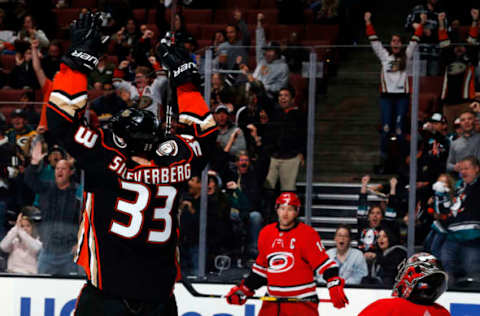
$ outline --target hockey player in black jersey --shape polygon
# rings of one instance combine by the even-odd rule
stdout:
[[[107,129],[94,129],[83,124],[81,119],[87,100],[87,73],[96,67],[101,39],[99,29],[100,17],[90,13],[82,16],[71,25],[72,45],[62,60],[60,70],[55,77],[47,111],[49,132],[54,140],[65,148],[76,160],[85,173],[84,202],[83,219],[79,229],[76,262],[84,268],[88,279],[79,296],[75,316],[123,316],[131,315],[152,316],[177,314],[173,288],[178,275],[176,248],[179,231],[177,216],[178,200],[185,185],[195,170],[201,170],[206,162],[205,155],[212,152],[209,146],[214,146],[216,127],[214,120],[198,90],[194,79],[198,76],[195,65],[190,64],[176,48],[160,44],[157,57],[171,72],[171,78],[177,97],[180,124],[191,131],[191,135],[175,135],[165,136],[160,132],[158,120],[149,112],[132,108],[124,110],[113,117]]]

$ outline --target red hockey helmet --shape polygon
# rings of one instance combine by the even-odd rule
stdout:
[[[280,205],[289,205],[294,206],[297,210],[297,212],[300,208],[301,204],[300,200],[296,194],[292,192],[283,192],[277,197],[275,206],[276,210]]]
[[[396,278],[396,282],[394,286],[392,296],[404,298],[419,304],[432,304],[446,289],[447,285],[448,275],[442,270],[441,265],[436,257],[426,252],[422,252],[413,255],[401,263],[398,268],[399,271]]]

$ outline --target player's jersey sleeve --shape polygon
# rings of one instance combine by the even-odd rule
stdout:
[[[268,266],[267,257],[264,250],[266,246],[265,247],[266,235],[266,231],[264,228],[259,234],[257,246],[259,252],[255,262],[252,266],[250,275],[245,279],[245,285],[250,289],[254,290],[262,286],[267,284],[267,270]]]
[[[200,93],[194,84],[189,83],[179,86],[176,91],[179,115],[179,123],[193,127],[196,137],[204,137],[209,134],[213,133],[216,129],[216,123],[211,112],[209,110],[208,106]]]
[[[85,75],[77,71],[73,70],[64,64],[61,64],[59,72],[55,75],[46,111],[49,134],[53,141],[64,147],[70,155],[77,159],[83,169],[95,168],[95,166],[104,167],[102,163],[105,153],[109,148],[103,143],[104,135],[103,130],[97,129],[93,129],[83,124],[82,116],[84,112],[87,102],[87,79]]]
[[[310,227],[305,225],[304,234],[301,245],[302,249],[302,256],[308,263],[311,267],[314,272],[314,277],[318,279],[323,275],[326,280],[334,276],[338,276],[338,266],[336,262],[328,256],[326,251],[318,234],[314,229]]]
[[[201,155],[193,148],[196,158],[193,162],[193,167],[195,171],[202,170],[208,161],[213,161],[217,151],[216,141],[217,129],[216,123],[205,101],[195,85],[189,83],[178,86],[176,92],[179,114],[179,122],[187,127],[185,131],[193,136],[198,144],[198,148],[201,152]],[[190,139],[188,139],[190,146],[196,143]],[[182,132],[182,137],[187,139],[185,136]]]

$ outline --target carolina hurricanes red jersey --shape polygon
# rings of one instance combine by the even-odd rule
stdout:
[[[280,230],[277,223],[273,223],[263,228],[259,234],[258,243],[259,254],[251,271],[262,277],[267,279],[267,288],[268,292],[271,296],[282,297],[296,297],[301,298],[316,295],[316,285],[313,279],[324,273],[324,271],[337,265],[326,253],[318,233],[311,227],[303,223],[299,223],[289,230]]]
[[[448,316],[450,315],[449,311],[442,306],[438,304],[434,303],[433,305],[419,305],[402,298],[388,298],[378,300],[366,307],[358,316],[406,316],[404,315],[413,316]]]
[[[178,235],[177,208],[181,193],[195,168],[203,168],[205,161],[203,153],[207,152],[206,144],[215,144],[215,124],[211,124],[209,129],[193,128],[196,132],[202,129],[203,135],[196,137],[188,135],[177,135],[166,138],[152,150],[150,160],[140,164],[133,162],[123,140],[107,129],[91,129],[87,126],[82,125],[75,112],[84,107],[87,98],[85,75],[75,72],[62,64],[60,71],[55,77],[47,111],[49,132],[78,162],[85,174],[83,221],[80,226],[76,262],[85,269],[88,278],[93,285],[102,290],[116,296],[147,301],[157,301],[166,300],[170,297],[177,276],[176,251]],[[190,121],[202,122],[202,117],[190,117]],[[202,109],[207,105],[203,102],[195,102]],[[193,104],[190,108],[191,115],[196,113]],[[211,116],[207,111],[204,116]]]

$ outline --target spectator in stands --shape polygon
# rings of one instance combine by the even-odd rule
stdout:
[[[148,110],[160,117],[163,101],[166,97],[167,85],[167,77],[159,71],[155,73],[155,77],[153,81],[151,80],[152,72],[150,69],[144,66],[137,66],[135,70],[135,79],[134,84],[125,80],[125,71],[129,64],[129,60],[124,60],[119,65],[114,74],[113,84],[116,89],[122,88],[129,91],[131,99],[137,101],[137,107]]]
[[[113,63],[108,62],[107,55],[103,55],[99,58],[99,62],[97,66],[93,71],[89,73],[88,78],[88,82],[89,88],[93,88],[97,90],[103,90],[105,84],[111,84],[112,82],[115,66]]]
[[[4,238],[5,232],[6,211],[8,207],[12,207],[14,204],[14,198],[12,190],[12,181],[17,175],[19,171],[19,159],[17,153],[17,149],[16,145],[9,142],[8,138],[5,134],[7,126],[5,121],[0,120],[0,238]]]
[[[300,42],[299,37],[297,32],[291,32],[288,38],[284,39],[281,43],[281,54],[285,59],[290,73],[296,73],[301,74],[302,70],[302,62],[305,62],[309,60],[309,50],[303,47],[302,43]]]
[[[257,155],[262,145],[262,138],[259,134],[257,126],[260,124],[260,113],[265,108],[269,109],[270,103],[265,91],[254,83],[252,83],[249,87],[247,94],[247,105],[241,107],[237,110],[236,117],[236,123],[239,128],[241,128],[245,136],[247,143],[247,148],[249,153],[256,158]]]
[[[207,254],[209,258],[208,266],[212,264],[216,256],[228,253],[233,250],[229,238],[232,227],[230,217],[231,207],[227,195],[220,190],[220,179],[215,171],[209,171],[208,182],[208,187],[207,191],[208,195],[207,222],[211,224],[207,226]]]
[[[150,65],[148,58],[150,56],[153,49],[155,47],[157,34],[156,35],[153,29],[149,29],[147,25],[142,25],[140,28],[142,34],[133,50],[133,56],[137,64],[136,65],[149,67]]]
[[[263,27],[263,23],[264,17],[262,13],[259,13],[257,17],[256,44],[256,55],[257,65],[255,70],[252,75],[248,74],[247,76],[250,82],[254,79],[262,82],[266,90],[271,98],[275,98],[280,89],[284,87],[288,84],[288,77],[289,71],[287,65],[280,55],[280,44],[276,42],[272,42],[268,45],[266,44],[265,33]],[[242,67],[242,70],[248,72],[248,68],[245,63]]]
[[[223,92],[224,94],[225,85],[223,77],[223,75],[219,73],[213,73],[211,79],[211,99],[210,97],[211,102],[211,106],[214,110],[221,102],[222,104],[221,96]]]
[[[37,26],[32,16],[27,14],[24,18],[23,26],[21,30],[19,31],[18,35],[18,39],[24,41],[30,42],[34,39],[38,39],[40,47],[45,48],[49,46],[49,41],[47,37],[43,31],[37,28]]]
[[[239,63],[239,56],[240,58],[240,63],[248,63],[248,48],[243,46],[249,45],[249,43],[245,43],[244,40],[249,34],[240,34],[240,31],[237,25],[232,24],[228,24],[225,29],[225,32],[227,41],[220,44],[217,51],[218,55],[218,59],[219,67],[230,70],[236,68]]]
[[[451,129],[454,119],[464,112],[469,110],[470,102],[475,96],[474,68],[478,63],[478,47],[476,44],[478,37],[478,27],[479,9],[471,9],[472,22],[467,41],[469,45],[462,44],[458,32],[450,35],[450,40],[448,35],[445,21],[446,17],[445,12],[438,15],[439,28],[438,33],[439,41],[442,48],[441,57],[441,67],[444,73],[444,80],[441,98],[443,105],[443,112],[449,123]],[[450,41],[451,41],[460,45],[450,45]]]
[[[260,170],[251,161],[249,154],[245,151],[242,151],[237,154],[235,164],[236,167],[231,181],[227,182],[228,193],[231,200],[236,199],[240,200],[240,197],[244,197],[244,201],[238,201],[237,205],[244,203],[240,216],[244,223],[248,234],[246,255],[251,259],[255,259],[257,255],[257,240],[259,232],[262,227],[263,220],[261,203],[262,197],[262,185],[264,180],[264,176]]]
[[[382,284],[388,287],[394,286],[395,278],[398,273],[398,266],[403,260],[407,258],[407,249],[403,246],[398,244],[399,240],[397,236],[389,227],[385,226],[380,229],[377,240],[377,251],[374,257],[374,262],[372,266],[372,272],[371,277],[378,278],[380,279]]]
[[[421,23],[417,24],[415,33],[412,37],[406,50],[402,46],[402,42],[400,36],[396,34],[392,35],[389,51],[380,43],[371,22],[371,12],[365,12],[364,16],[366,27],[366,33],[370,41],[373,50],[379,59],[382,65],[381,80],[381,90],[380,100],[382,128],[380,146],[380,168],[388,164],[388,159],[390,159],[387,148],[387,143],[392,135],[396,138],[401,149],[405,148],[405,120],[408,110],[410,99],[409,95],[410,93],[407,70],[412,62],[413,53],[419,39],[422,35],[423,31],[423,26],[426,22],[426,14],[422,15]]]
[[[475,155],[476,157],[480,157],[480,134],[476,133],[474,129],[475,113],[471,111],[465,111],[460,116],[460,125],[462,129],[462,136],[461,136],[451,143],[446,168],[448,172],[460,172],[460,161],[468,156]]]
[[[43,101],[42,107],[39,124],[35,130],[39,133],[44,133],[48,129],[46,115],[46,108],[53,86],[52,80],[47,77],[42,67],[40,58],[41,54],[39,50],[39,40],[35,39],[31,41],[32,55],[32,65],[35,75],[40,86],[43,97],[42,99]]]
[[[266,180],[265,187],[270,190],[275,190],[278,180],[280,183],[280,191],[296,191],[296,181],[300,166],[304,164],[304,160],[306,149],[306,120],[304,115],[299,109],[294,106],[294,99],[295,93],[292,88],[288,87],[280,90],[278,98],[279,111],[273,113],[266,128],[267,129],[262,140],[266,150],[271,155],[269,171]]]
[[[17,89],[31,89],[38,88],[38,84],[32,64],[32,51],[30,48],[22,52],[17,52],[15,55],[15,60],[16,64],[10,73],[9,84],[12,88]]]
[[[219,129],[219,132],[217,136],[217,142],[224,151],[229,154],[233,161],[235,156],[241,151],[246,151],[246,141],[244,136],[242,130],[235,125],[232,121],[230,117],[230,111],[225,105],[221,104],[215,109],[214,117],[216,122]]]
[[[459,170],[462,181],[458,183],[450,209],[449,216],[447,220],[447,238],[443,246],[441,253],[441,260],[446,272],[449,274],[449,283],[453,284],[463,277],[475,277],[477,282],[480,275],[480,229],[477,224],[480,220],[480,182],[478,178],[480,174],[480,165],[477,157],[469,156],[460,160],[459,165]]]
[[[14,30],[7,25],[7,20],[6,22],[7,17],[5,11],[6,10],[0,9],[0,51],[4,52],[4,50],[9,50],[13,52],[14,48],[13,44],[16,39],[16,35]]]
[[[433,185],[432,188],[434,192],[434,196],[429,201],[430,208],[428,209],[429,213],[433,215],[434,221],[432,224],[431,229],[425,240],[424,249],[438,258],[441,258],[441,251],[443,244],[447,237],[446,222],[454,196],[455,186],[453,178],[447,174],[441,174]]]
[[[92,101],[90,108],[93,110],[98,117],[99,121],[105,122],[113,116],[128,107],[133,105],[130,92],[125,88],[118,88],[116,91],[112,88],[104,86],[104,95],[99,97]]]
[[[454,127],[453,131],[448,134],[447,136],[450,141],[450,144],[457,139],[462,136],[463,133],[461,124],[460,123],[461,121],[459,117],[455,119],[453,126]]]
[[[346,284],[360,284],[362,278],[368,275],[368,270],[366,262],[361,251],[351,247],[351,231],[349,226],[341,223],[336,230],[334,239],[335,241],[336,247],[327,250],[327,254],[336,262],[339,267],[339,276],[343,278]]]
[[[66,160],[61,160],[57,162],[55,170],[55,183],[45,182],[41,180],[39,176],[41,171],[43,157],[41,144],[37,143],[32,152],[31,165],[26,168],[25,175],[26,182],[34,192],[39,194],[39,208],[42,213],[42,221],[39,226],[40,238],[43,244],[43,248],[38,259],[38,272],[57,275],[66,275],[79,273],[79,269],[73,261],[73,257],[76,250],[76,235],[79,227],[81,191],[78,190],[78,186],[70,180],[74,172],[73,168],[70,162]]]
[[[368,186],[370,179],[369,175],[362,176],[361,185],[361,189],[359,197],[359,203],[357,212],[357,216],[359,236],[358,248],[362,251],[367,262],[371,262],[376,258],[377,245],[377,241],[381,226],[390,226],[395,229],[395,224],[394,222],[397,216],[398,203],[398,199],[396,195],[396,187],[398,183],[397,178],[390,178],[390,194],[386,211],[384,212],[379,204],[368,207]]]
[[[323,0],[319,9],[319,10],[314,11],[314,20],[316,23],[325,24],[338,24],[339,22],[339,0]]]
[[[238,8],[233,9],[233,18],[234,24],[235,24],[242,35],[242,41],[243,45],[247,46],[250,45],[250,33],[248,29],[248,26],[243,17],[242,11]]]
[[[0,243],[0,249],[9,254],[8,259],[7,272],[11,273],[28,274],[37,274],[37,256],[42,247],[42,242],[39,240],[35,225],[32,219],[21,212],[18,215],[16,223]]]
[[[185,194],[180,203],[179,208],[180,228],[181,226],[179,241],[180,254],[181,260],[180,260],[182,272],[185,275],[198,275],[198,256],[199,220],[200,203],[201,187],[201,179],[197,176],[193,176],[188,182],[188,194]]]
[[[447,137],[448,128],[448,124],[445,116],[440,113],[433,113],[433,115],[428,119],[426,124],[423,127],[423,132],[422,136],[423,140],[422,147],[422,160],[424,160],[424,165],[428,170],[425,171],[429,185],[433,184],[437,179],[438,175],[446,172],[446,162],[447,162],[450,145],[450,141]]]
[[[20,97],[19,102],[23,102],[24,103],[19,105],[19,106],[24,112],[27,123],[29,125],[33,127],[38,125],[40,117],[40,116],[37,111],[36,111],[34,102],[35,102],[34,96],[33,92],[27,91]]]
[[[218,62],[219,51],[218,51],[221,44],[226,42],[227,40],[226,34],[224,30],[219,30],[214,33],[213,38],[211,44],[212,47],[213,45],[214,54],[217,64]]]
[[[196,51],[198,47],[198,43],[197,42],[193,36],[187,33],[177,38],[175,38],[176,45],[183,47],[190,56],[192,61],[196,63],[196,64],[200,63],[200,55],[197,54]]]
[[[439,27],[438,18],[441,14],[445,15],[445,9],[440,5],[438,0],[425,0],[423,4],[416,5],[409,14],[406,19],[405,28],[409,31],[415,31],[418,24],[421,24],[423,20],[422,16],[425,16],[424,33],[420,41],[419,47],[421,60],[424,60],[426,64],[426,74],[429,76],[435,76],[441,73],[439,62],[439,58],[440,52],[437,44],[438,40],[438,31]],[[448,28],[447,20],[445,18],[445,27]]]
[[[121,27],[112,37],[113,49],[113,54],[118,56],[119,60],[124,60],[128,56],[130,52],[137,44],[138,40],[141,36],[140,32],[134,19],[130,18],[125,26]]]
[[[30,154],[30,144],[34,137],[35,137],[36,133],[27,123],[26,116],[24,110],[20,109],[17,109],[12,112],[10,116],[12,127],[6,133],[10,143],[18,146],[21,150],[23,155],[28,157]]]
[[[52,40],[48,46],[47,55],[42,58],[41,64],[46,76],[51,80],[53,80],[53,78],[56,73],[60,68],[60,59],[63,54],[63,50],[62,46],[58,40]],[[38,46],[39,44],[38,39]]]

